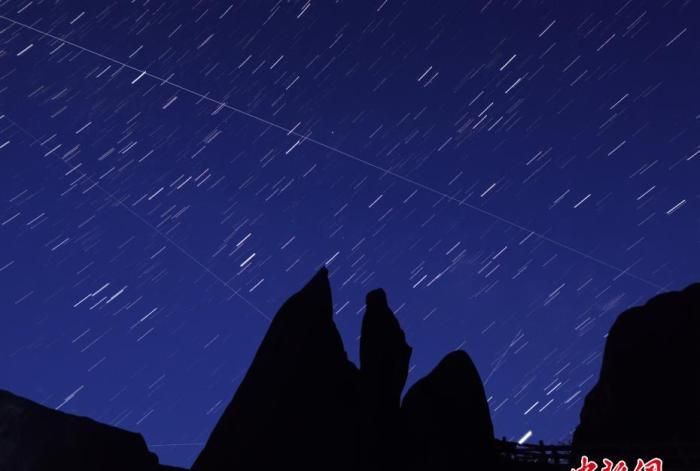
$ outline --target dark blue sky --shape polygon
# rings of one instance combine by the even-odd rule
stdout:
[[[565,442],[576,425],[583,398],[597,378],[606,332],[618,312],[664,290],[679,288],[698,278],[700,132],[698,5],[695,1],[618,0],[606,2],[508,1],[446,2],[372,1],[124,2],[0,1],[0,386],[48,405],[140,432],[164,462],[189,466],[234,392],[277,308],[325,262],[331,271],[337,322],[351,357],[355,358],[365,292],[383,286],[414,348],[410,383],[427,372],[450,350],[463,347],[472,356],[485,383],[497,435],[516,440],[532,430],[530,441]]]

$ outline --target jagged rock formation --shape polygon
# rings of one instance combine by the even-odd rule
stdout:
[[[520,462],[498,455],[486,396],[476,366],[464,351],[451,352],[427,376],[417,381],[400,401],[408,373],[411,349],[382,289],[369,292],[361,331],[359,369],[348,359],[335,324],[328,271],[324,268],[283,305],[273,320],[246,375],[193,466],[193,471],[282,470],[458,470],[530,470],[563,469],[553,462]],[[655,456],[665,459],[665,470],[700,470],[700,381],[696,365],[700,357],[700,285],[693,285],[681,292],[664,294],[619,316],[608,336],[600,379],[586,399],[574,437],[572,463],[578,463],[582,453],[599,462],[604,457],[627,460],[633,467],[637,457],[648,459]],[[47,408],[0,390],[0,470],[24,471],[97,470],[165,471],[177,469],[158,464],[157,457],[148,451],[140,435]]]
[[[357,451],[357,430],[353,425],[358,417],[358,370],[348,359],[334,322],[330,286],[325,267],[300,291],[291,297],[282,307],[273,320],[246,375],[192,468],[196,471],[213,471],[257,469],[352,469]]]
[[[402,404],[402,424],[406,434],[406,441],[404,450],[407,460],[405,469],[436,469],[447,470],[465,469],[470,466],[474,469],[493,469],[496,457],[493,449],[494,435],[488,405],[481,380],[475,366],[467,354],[462,351],[456,351],[447,355],[432,372],[414,384],[407,393]]]
[[[120,471],[128,470],[141,471],[162,471],[175,468],[159,466],[157,456],[149,451],[141,435],[96,422],[88,418],[75,416],[51,409],[29,400],[14,395],[6,391],[0,391],[0,469],[16,471],[34,471],[87,470]]]
[[[361,393],[360,436],[360,469],[390,469],[396,466],[396,460],[400,453],[400,438],[399,419],[401,395],[407,379],[410,359],[412,349],[406,342],[405,336],[394,314],[389,307],[384,290],[375,290],[368,294],[366,300],[366,311],[362,323],[360,345],[360,389]]]
[[[586,454],[590,457],[612,456],[626,459],[634,464],[638,456],[647,459],[657,456],[662,458],[671,470],[673,465],[683,467],[693,463],[698,467],[700,456],[700,375],[697,367],[700,356],[700,284],[694,284],[682,291],[663,294],[651,299],[646,305],[629,309],[618,317],[608,335],[599,381],[587,396],[581,414],[581,421],[574,434],[573,445],[576,455]]]
[[[406,382],[411,350],[382,290],[370,291],[361,334],[359,371],[348,361],[332,317],[332,304],[327,272],[324,268],[282,307],[276,316],[246,376],[193,467],[195,471],[246,469],[398,469],[449,469],[453,466],[461,468],[469,460],[475,464],[494,464],[493,429],[483,388],[477,370],[465,352],[455,352],[447,356],[434,371],[411,389],[401,405],[401,394]]]
[[[361,376],[371,394],[369,398],[378,408],[399,410],[402,392],[408,376],[409,362],[412,351],[411,347],[406,343],[405,335],[389,306],[384,291],[380,289],[371,292],[367,295],[366,310],[361,329],[360,350],[360,368]]]

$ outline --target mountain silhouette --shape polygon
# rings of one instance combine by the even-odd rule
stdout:
[[[97,422],[90,419],[67,414],[41,405],[8,392],[0,390],[0,471],[44,471],[83,470],[122,471],[126,470],[143,471],[162,471],[179,469],[174,467],[159,465],[157,456],[149,451],[141,435]]]
[[[368,293],[366,300],[366,310],[362,323],[360,343],[360,378],[359,445],[359,468],[371,470],[376,469],[390,469],[396,466],[401,444],[400,413],[401,395],[408,376],[410,358],[412,349],[406,342],[405,335],[389,306],[385,292],[381,289]]]
[[[449,354],[425,377],[417,381],[408,391],[401,406],[402,425],[406,435],[405,455],[407,459],[406,465],[407,469],[440,469],[444,470],[463,469],[467,463],[479,469],[492,469],[495,463],[496,456],[493,448],[494,436],[488,405],[481,380],[475,366],[467,354],[462,351],[456,351]]]
[[[459,469],[531,471],[575,469],[584,455],[602,465],[602,458],[625,459],[631,471],[639,458],[663,457],[666,471],[700,470],[700,393],[697,363],[700,358],[700,284],[655,297],[643,306],[627,310],[618,317],[608,335],[599,381],[587,396],[571,446],[521,445],[495,439],[489,409],[479,372],[466,351],[451,352],[425,377],[416,381],[402,399],[412,350],[383,290],[373,290],[366,296],[366,308],[361,328],[359,369],[349,360],[333,318],[333,305],[328,271],[322,267],[308,283],[284,303],[272,321],[245,376],[191,469],[195,471],[284,470],[455,470]],[[0,390],[0,470],[24,471],[55,470],[114,470],[161,471],[178,469],[162,465],[137,434],[48,408]]]
[[[354,469],[350,458],[357,455],[358,431],[352,424],[357,420],[359,371],[348,359],[334,321],[330,285],[325,267],[284,304],[273,319],[248,371],[192,468],[196,471],[251,469]]]
[[[695,465],[699,470],[700,444],[700,375],[698,369],[700,358],[700,284],[693,284],[682,291],[666,293],[655,297],[643,306],[630,309],[619,315],[608,335],[599,380],[587,396],[580,417],[580,422],[574,434],[572,443],[575,454],[585,454],[591,457],[614,457],[635,463],[637,458],[663,457],[667,468]]]

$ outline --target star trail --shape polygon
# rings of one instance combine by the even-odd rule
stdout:
[[[337,324],[354,361],[366,291],[383,286],[413,348],[409,384],[428,372],[447,351],[463,347],[473,358],[484,382],[497,436],[520,442],[569,442],[585,396],[597,379],[606,333],[618,313],[659,293],[697,281],[700,246],[700,109],[700,40],[696,26],[700,8],[695,0],[582,2],[487,0],[476,2],[340,1],[0,1],[0,307],[0,386],[51,407],[142,433],[162,462],[189,467],[233,394],[277,308],[324,263],[330,270]]]

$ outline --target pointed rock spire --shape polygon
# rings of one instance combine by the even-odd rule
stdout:
[[[399,452],[398,420],[401,394],[406,382],[410,358],[412,349],[406,342],[404,333],[388,304],[385,292],[380,289],[368,293],[366,300],[366,311],[362,322],[360,345],[360,382],[362,409],[360,416],[361,421],[360,456],[361,470],[375,470],[395,469]]]
[[[405,335],[398,321],[388,305],[386,294],[383,290],[379,289],[368,293],[366,300],[366,310],[361,329],[360,350],[360,371],[367,388],[371,390],[372,396],[381,407],[399,408],[401,394],[406,382],[412,349],[406,342]]]
[[[357,369],[348,360],[339,334],[333,321],[333,309],[327,269],[322,268],[302,289],[285,302],[274,318],[245,377],[219,421],[192,469],[198,471],[245,469],[327,469],[331,462],[334,469],[349,469],[350,461],[338,458],[351,455],[356,434],[351,424],[357,408]]]

